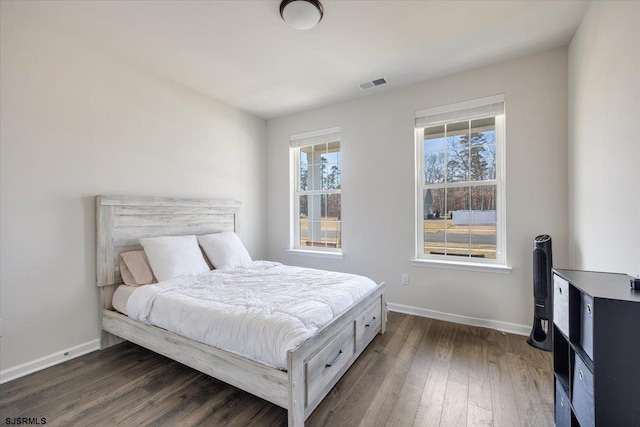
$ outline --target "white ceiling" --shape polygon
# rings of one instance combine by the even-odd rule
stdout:
[[[589,3],[584,1],[369,1],[323,0],[325,15],[319,26],[303,32],[289,27],[279,17],[279,0],[189,1],[144,1],[39,1],[3,2],[3,6],[47,23],[124,59],[257,116],[268,119],[389,90],[441,76],[568,44],[579,24]],[[362,92],[357,84],[384,76],[390,84]]]

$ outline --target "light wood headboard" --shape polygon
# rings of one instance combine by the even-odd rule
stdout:
[[[100,310],[112,310],[112,298],[116,288],[122,281],[119,266],[119,255],[126,251],[142,249],[138,238],[171,235],[198,235],[226,231],[238,231],[238,212],[241,202],[229,200],[121,196],[96,196],[96,261],[97,285],[100,291]],[[101,326],[101,348],[106,348],[123,340],[104,331]]]
[[[240,205],[239,201],[225,200],[121,196],[98,196],[96,200],[97,258],[97,286],[103,287],[122,283],[119,267],[119,255],[124,252],[142,248],[138,241],[142,237],[152,237],[170,235],[198,235],[226,231],[238,231],[237,215]]]

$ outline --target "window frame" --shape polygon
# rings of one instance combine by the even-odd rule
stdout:
[[[506,106],[504,94],[417,111],[416,113],[415,138],[415,227],[415,258],[411,261],[415,265],[426,265],[447,268],[457,268],[481,271],[511,272],[511,268],[507,266],[506,223],[506,134]],[[496,259],[448,255],[440,255],[425,253],[424,246],[425,242],[424,221],[424,195],[426,189],[440,188],[444,189],[455,188],[471,188],[478,186],[496,186]],[[495,116],[496,179],[480,181],[473,181],[468,176],[466,181],[458,182],[445,182],[433,184],[425,184],[425,166],[424,131],[428,127],[486,118]],[[427,122],[426,118],[435,115],[441,115],[443,119],[436,123],[420,126]],[[502,104],[502,111],[497,114],[490,113],[492,105]],[[488,108],[489,113],[480,112],[484,107]],[[470,112],[471,117],[465,117],[464,111]],[[460,110],[462,118],[455,117]],[[474,109],[479,111],[474,115]]]
[[[342,180],[339,189],[300,190],[301,176],[301,148],[338,142],[340,155],[340,173],[342,173],[342,141],[339,127],[333,127],[290,136],[290,178],[291,196],[290,243],[288,251],[298,254],[342,258],[342,219],[340,221],[340,229],[338,237],[340,243],[340,247],[306,246],[300,245],[300,195],[316,196],[338,194],[342,197]],[[342,218],[342,202],[340,203],[340,217]]]

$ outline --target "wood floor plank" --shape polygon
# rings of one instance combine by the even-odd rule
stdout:
[[[198,374],[184,365],[169,363],[165,362],[152,369],[148,370],[142,374],[135,374],[135,370],[128,375],[124,375],[120,378],[112,378],[113,383],[107,384],[100,383],[95,387],[83,390],[80,398],[69,395],[64,399],[73,399],[62,405],[57,407],[52,416],[62,424],[70,424],[87,420],[91,422],[100,415],[105,408],[109,408],[114,401],[121,400],[122,394],[130,391],[139,390],[145,393],[140,396],[147,397],[141,400],[127,399],[130,403],[130,411],[126,416],[121,412],[117,413],[122,418],[116,418],[116,422],[132,419],[139,415],[144,405],[158,400],[157,394],[167,394],[194,380]],[[144,390],[145,386],[167,376],[174,378],[171,389],[164,387],[155,395]]]
[[[453,425],[482,426],[553,426],[553,386],[550,354],[528,346],[524,337],[391,312],[386,334],[378,335],[304,424],[308,427],[325,426],[446,426]],[[0,419],[23,416],[47,418],[47,426],[192,426],[212,425],[231,426],[287,426],[286,410],[131,343],[125,342],[102,351],[97,351],[0,386]]]
[[[180,385],[173,383],[168,387],[152,392],[146,390],[146,384],[137,387],[138,392],[147,393],[147,398],[138,400],[130,398],[118,399],[110,402],[105,410],[94,414],[91,418],[94,425],[127,425],[133,414],[143,413],[139,416],[145,420],[156,420],[159,416],[162,423],[157,422],[154,424],[180,425],[173,420],[178,420],[201,407],[210,397],[211,393],[217,393],[225,384],[203,374],[196,374],[195,379],[187,381],[184,388],[179,388],[180,392],[179,396],[171,395],[169,399],[169,410],[159,413],[152,406],[144,405],[150,401],[158,402],[165,395],[176,391]],[[199,381],[199,378],[206,378],[209,382]],[[142,402],[138,406],[136,402]]]
[[[493,412],[477,406],[469,404],[467,410],[467,427],[494,427],[493,416]]]
[[[252,421],[253,422],[249,425],[256,426],[283,427],[287,426],[287,412],[282,408],[272,404],[269,404],[266,408],[259,413]]]
[[[488,336],[489,330],[484,328],[475,328],[475,331],[470,335],[470,339],[468,343],[469,349],[469,393],[468,400],[470,405],[474,405],[488,411],[492,411],[491,389],[491,379],[488,356]]]
[[[454,381],[448,381],[446,387],[441,420],[439,425],[442,427],[466,427],[467,423],[468,395],[468,386],[466,386]]]
[[[228,395],[227,399],[223,403],[219,408],[219,410],[213,413],[203,421],[202,425],[211,426],[226,426],[246,409],[250,409],[250,412],[257,408],[251,408],[254,397],[248,395],[248,393],[238,389],[234,389],[232,393]],[[259,413],[259,409],[255,411]]]
[[[553,423],[553,402],[551,390],[546,389],[542,392],[541,388],[545,381],[546,375],[541,373],[539,368],[527,364],[528,358],[518,354],[508,353],[507,357],[510,365],[512,381],[516,395],[516,401],[519,413],[522,419],[527,420],[525,425],[529,426],[540,427],[546,426]]]
[[[161,392],[135,406],[134,410],[124,419],[117,419],[118,425],[133,425],[137,426],[160,425],[166,425],[161,422],[156,422],[156,420],[161,420],[165,415],[170,413],[185,402],[181,397],[184,389],[194,382],[199,373],[193,371],[179,376],[170,388],[166,388]]]
[[[491,381],[491,391],[493,419],[495,427],[516,427],[522,425],[522,420],[519,415],[511,376],[511,371],[506,353],[507,344],[506,343],[507,338],[505,334],[497,331],[493,331],[487,336],[488,346],[488,356]]]
[[[229,427],[243,427],[251,425],[254,425],[254,421],[259,415],[265,406],[265,402],[263,400],[256,397],[252,397],[239,402],[238,410],[230,415],[225,421],[225,425]],[[178,424],[169,424],[172,425],[180,425]]]
[[[0,407],[18,401],[32,407],[39,401],[45,401],[72,388],[72,382],[79,384],[87,384],[87,374],[93,374],[90,379],[99,380],[101,374],[95,375],[96,368],[91,362],[100,352],[93,352],[84,356],[29,375],[30,382],[15,380],[1,385],[2,393],[0,393]],[[111,363],[116,360],[122,365],[134,363],[141,357],[142,353],[139,347],[132,345],[124,345],[115,350],[107,349],[102,356],[103,363]]]
[[[386,426],[409,426],[413,425],[420,403],[425,382],[435,353],[439,335],[441,332],[441,325],[434,325],[435,322],[428,319],[424,326],[425,330],[416,356],[398,396],[397,402]]]
[[[185,412],[183,416],[179,420],[179,425],[194,426],[205,425],[205,420],[209,419],[213,417],[222,410],[223,410],[226,403],[233,399],[233,393],[237,390],[233,387],[217,380],[216,383],[211,385],[209,392],[209,398],[204,400],[196,409],[189,412]],[[263,402],[268,406],[270,405],[266,402]]]
[[[139,378],[152,372],[162,366],[163,360],[155,355],[149,355],[149,357],[140,361],[136,359],[125,364],[114,366],[112,370],[96,372],[97,375],[83,378],[75,378],[62,389],[56,389],[56,395],[47,394],[31,401],[26,401],[21,408],[21,416],[27,416],[34,411],[40,411],[55,419],[60,414],[76,412],[80,408],[97,406],[94,398],[101,396],[105,390],[113,391],[130,378]]]
[[[457,329],[454,344],[450,366],[448,381],[453,381],[463,385],[468,386],[469,382],[470,362],[469,358],[471,353],[469,350],[469,345],[471,342],[473,335],[471,331],[474,328],[464,325],[457,325]]]
[[[414,426],[436,426],[440,424],[447,385],[450,364],[453,351],[453,344],[457,329],[455,325],[443,322],[438,322],[441,324],[440,333],[433,360],[427,376],[414,422]]]
[[[526,337],[510,334],[506,334],[507,353],[520,355],[527,365],[543,369],[553,369],[553,361],[551,356],[550,358],[550,353],[531,346],[526,342]]]
[[[414,316],[406,316],[401,322],[397,329],[386,343],[382,351],[385,356],[397,357],[406,341],[408,336],[413,330],[413,326],[418,319]]]
[[[394,396],[398,395],[404,383],[410,368],[415,358],[423,336],[426,330],[422,325],[426,326],[426,322],[415,319],[410,324],[408,333],[404,342],[400,343],[400,347],[395,359],[382,384],[368,408],[360,424],[361,427],[378,426],[384,426],[389,418],[396,402],[387,397],[391,395]],[[389,344],[395,344],[392,339]]]

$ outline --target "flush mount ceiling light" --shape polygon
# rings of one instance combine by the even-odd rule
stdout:
[[[311,29],[312,28],[319,23],[323,16],[323,7],[319,0],[283,0],[280,5],[280,13],[282,18],[287,24],[296,29],[303,30]]]

